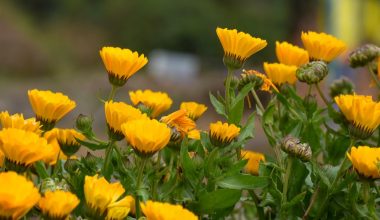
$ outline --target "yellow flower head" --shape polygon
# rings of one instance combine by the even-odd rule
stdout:
[[[301,37],[303,43],[305,47],[308,52],[311,59],[317,60],[321,60],[326,62],[330,62],[347,49],[345,43],[331,35],[324,33],[318,33],[310,31],[308,32],[302,32]]]
[[[140,110],[133,107],[132,106],[122,102],[116,102],[110,101],[105,103],[105,113],[107,124],[109,128],[110,133],[114,136],[116,140],[121,140],[124,136],[122,135],[121,126],[122,124],[136,119],[147,118],[148,118],[145,113],[144,115]]]
[[[252,55],[257,52],[266,47],[267,43],[266,41],[259,38],[252,37],[251,35],[243,32],[239,32],[235,29],[230,29],[224,28],[224,29],[217,27],[216,32],[224,50],[224,62],[226,66],[233,69],[237,69],[241,68],[245,61]]]
[[[243,70],[242,78],[243,77],[246,75],[255,75],[259,77],[263,80],[263,85],[262,83],[261,90],[264,91],[271,92],[271,89],[273,89],[278,92],[280,92],[279,91],[272,81],[271,79],[270,79],[265,75],[255,70]]]
[[[107,213],[106,220],[123,220],[129,213],[130,212],[134,214],[135,212],[135,201],[133,197],[131,196],[127,196],[122,199],[116,202],[110,204],[107,209]]]
[[[188,117],[195,121],[207,110],[207,107],[205,105],[194,102],[182,102],[180,106],[180,109],[182,109],[186,111]]]
[[[116,86],[123,86],[131,76],[135,74],[139,70],[147,64],[148,60],[143,54],[139,55],[137,52],[133,52],[128,49],[122,49],[118,47],[103,47],[100,51],[100,55],[102,59],[106,69],[108,73],[110,83]]]
[[[194,129],[190,131],[189,130],[188,135],[187,133],[189,139],[200,140],[200,130],[196,129]]]
[[[2,168],[4,163],[4,158],[5,160],[3,152],[0,150],[0,168]]]
[[[180,218],[182,220],[197,220],[198,218],[197,216],[188,210],[179,205],[175,205],[167,203],[155,202],[150,200],[145,203],[141,203],[141,207],[142,211],[148,220],[176,220]]]
[[[60,119],[73,109],[75,108],[76,104],[75,102],[69,99],[69,97],[61,93],[54,93],[50,91],[42,91],[36,89],[28,91],[29,100],[38,121],[41,121],[43,126],[47,129],[44,130],[50,130],[54,125]]]
[[[70,214],[78,205],[80,201],[77,197],[77,196],[69,192],[64,191],[60,190],[57,190],[53,192],[49,191],[45,193],[44,197],[42,197],[39,201],[38,205],[40,208],[44,216],[48,217],[50,219],[66,219]]]
[[[268,77],[273,83],[277,85],[281,85],[285,83],[294,84],[295,84],[296,80],[297,80],[296,75],[297,66],[292,66],[279,63],[269,63],[265,62],[264,65],[264,69]]]
[[[291,44],[287,42],[281,42],[276,41],[276,54],[278,59],[280,63],[287,65],[294,66],[300,66],[309,62],[309,56],[307,51],[297,46]]]
[[[33,132],[14,128],[7,128],[0,131],[0,150],[4,153],[6,160],[14,164],[19,165],[26,167],[30,165],[39,160],[43,160],[47,157],[49,157],[53,154],[52,147],[48,144],[46,139]]]
[[[366,177],[376,179],[380,178],[380,170],[379,166],[380,162],[380,148],[376,147],[375,148],[371,148],[367,146],[359,146],[357,147],[352,147],[350,153],[347,153],[348,158],[350,159],[354,167],[357,172]]]
[[[15,114],[11,115],[6,111],[0,113],[0,123],[1,121],[2,128],[16,128],[28,131],[31,131],[36,133],[39,134],[42,132],[40,129],[41,126],[39,122],[35,120],[35,118],[24,119],[23,114]]]
[[[125,191],[123,187],[120,182],[110,183],[103,177],[98,179],[98,174],[92,177],[88,176],[85,177],[84,192],[87,206],[90,208],[92,214],[100,216],[104,215],[106,210],[109,205],[117,201],[120,197]]]
[[[47,141],[49,145],[50,145],[53,152],[50,157],[46,157],[42,160],[47,164],[51,165],[55,165],[57,161],[58,155],[59,157],[59,159],[66,160],[67,158],[67,156],[62,152],[61,151],[60,145],[58,142],[57,138],[57,134],[56,129],[52,129],[52,130],[45,132],[43,136]]]
[[[170,130],[165,123],[162,123],[154,119],[150,120],[151,119],[138,119],[140,120],[135,120],[128,123],[122,124],[122,131],[127,141],[136,152],[141,156],[149,156],[160,150],[167,145],[170,139],[171,134]]]
[[[141,104],[145,106],[151,112],[150,115],[153,118],[155,118],[170,108],[173,102],[171,98],[169,97],[167,93],[161,92],[154,92],[150,90],[138,90],[136,91],[130,91],[129,94],[131,101],[134,106]]]
[[[170,128],[174,129],[174,130],[172,134],[172,139],[173,141],[173,134],[175,135],[174,136],[179,136],[174,134],[175,133],[179,133],[181,139],[182,138],[188,133],[188,132],[196,127],[196,125],[194,121],[187,116],[187,112],[185,110],[181,109],[179,110],[174,112],[168,115],[161,118],[161,121],[168,125]],[[179,138],[174,138],[175,139],[179,140],[177,139]]]
[[[240,132],[240,128],[236,126],[233,124],[223,123],[219,120],[218,122],[210,124],[210,129],[209,134],[211,142],[213,145],[222,147],[228,145],[238,136]]]
[[[40,199],[40,195],[37,188],[33,184],[32,182],[28,180],[23,176],[19,175],[14,172],[2,172],[0,175],[0,219],[19,219],[25,215]]]
[[[250,173],[254,175],[258,175],[260,161],[265,162],[265,157],[263,154],[256,152],[246,150],[242,150],[241,152],[242,158],[248,160],[248,161],[245,167],[245,170]]]
[[[58,143],[60,148],[65,155],[69,157],[75,154],[79,149],[81,145],[82,144],[78,143],[76,139],[83,140],[85,139],[85,136],[82,134],[73,129],[61,129],[55,128],[45,133],[44,137],[48,140],[56,139]]]
[[[351,124],[350,133],[356,137],[365,139],[369,137],[378,126],[380,123],[380,103],[373,101],[371,96],[367,96],[357,95],[341,95],[334,98],[339,108],[345,117]]]

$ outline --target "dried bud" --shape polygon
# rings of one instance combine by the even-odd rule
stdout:
[[[76,159],[70,159],[66,160],[66,161],[64,165],[64,169],[69,173],[71,173],[71,174],[76,172],[79,168],[79,161]]]
[[[40,189],[41,193],[44,193],[48,191],[54,191],[58,190],[69,191],[70,189],[69,185],[67,184],[65,180],[62,179],[60,182],[59,179],[55,178],[56,179],[50,178],[45,178],[47,179],[43,179],[41,185],[40,184]]]
[[[301,66],[297,69],[296,74],[297,77],[299,81],[304,82],[305,82],[310,85],[311,84],[315,84],[319,82],[325,78],[327,76],[328,72],[328,68],[326,63],[322,61],[314,61],[309,63],[308,63]]]
[[[370,62],[374,60],[376,57],[380,56],[380,48],[375,45],[371,44],[367,44],[358,48],[352,52],[350,53],[349,58],[350,66],[354,68],[359,67],[365,66],[366,65]]]
[[[239,82],[237,87],[239,91],[240,90],[245,86],[250,83],[254,84],[254,88],[255,90],[260,88],[264,82],[262,78],[255,74],[242,74],[242,76]]]
[[[236,89],[238,87],[239,83],[239,78],[235,76],[232,76],[231,79],[230,83],[230,87],[233,89]],[[226,79],[224,82],[224,86],[226,86]]]
[[[288,136],[284,138],[281,145],[281,149],[285,152],[291,155],[296,157],[305,162],[309,161],[311,159],[312,153],[310,146],[306,143],[301,143],[301,141],[297,138],[290,136]]]
[[[81,114],[77,117],[76,122],[76,128],[84,133],[90,133],[92,130],[92,126],[93,120],[89,117],[85,115]]]
[[[354,86],[350,80],[344,77],[337,80],[333,81],[330,87],[330,97],[333,98],[342,94],[353,94],[354,92]]]

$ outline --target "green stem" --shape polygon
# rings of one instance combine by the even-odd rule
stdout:
[[[111,177],[111,172],[109,172],[112,157],[113,147],[115,142],[114,140],[110,140],[110,141],[105,153],[105,158],[102,170],[103,176],[109,181]]]
[[[157,161],[155,167],[155,178],[152,189],[152,196],[153,200],[156,200],[157,198],[158,193],[157,191],[157,187],[160,177],[160,176],[156,174],[159,174],[161,158],[161,151],[158,152]]]
[[[314,85],[316,86],[318,92],[320,95],[320,96],[324,102],[328,107],[329,103],[327,99],[323,93],[318,83]]]
[[[254,190],[248,190],[248,191],[252,198],[254,202],[256,207],[259,220],[265,220],[265,217],[263,207],[260,207],[259,204],[260,201],[258,197],[255,193]]]
[[[305,220],[307,219],[309,212],[310,212],[313,205],[316,199],[318,194],[319,194],[320,186],[318,185],[312,196],[308,207],[304,214],[302,219]]]
[[[111,91],[109,95],[108,101],[110,101],[114,99],[116,92],[116,91],[118,87],[114,85],[112,85],[112,87]]]
[[[291,173],[292,166],[294,158],[293,156],[288,156],[286,171],[284,178],[283,184],[284,182],[283,191],[283,203],[284,205],[287,201],[287,195],[289,180]]]
[[[230,88],[231,80],[233,76],[233,70],[229,68],[228,69],[228,74],[226,80],[225,97],[225,104],[227,116],[229,114],[230,110],[230,105],[231,101],[230,94]]]
[[[310,84],[308,88],[308,91],[307,96],[310,96],[312,91],[312,84]]]
[[[259,107],[262,113],[263,112],[265,111],[265,109],[262,103],[256,93],[254,89],[252,89],[251,92],[254,98],[256,103]]]
[[[377,76],[372,69],[373,68],[368,67],[371,77],[374,81],[377,87],[380,89],[380,82]]]
[[[135,197],[136,201],[135,204],[136,215],[136,219],[139,219],[141,216],[140,198],[139,192],[141,185],[142,180],[144,171],[144,169],[148,160],[149,159],[144,157],[142,158],[141,159],[138,173],[136,187]]]

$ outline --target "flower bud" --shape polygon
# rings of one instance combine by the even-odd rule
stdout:
[[[87,167],[92,168],[96,168],[99,158],[98,158],[89,152],[87,152],[87,154],[85,158],[84,157],[84,162]]]
[[[93,120],[89,117],[85,115],[81,114],[77,117],[76,122],[76,128],[81,131],[85,133],[88,133],[92,131],[92,126]]]
[[[366,44],[362,46],[350,53],[349,58],[350,66],[354,68],[359,67],[365,66],[366,65],[377,57],[380,56],[380,48],[375,45],[371,44]]]
[[[67,159],[65,163],[64,164],[64,168],[67,172],[71,173],[71,174],[76,172],[79,168],[79,161],[76,159]]]
[[[232,76],[231,78],[230,85],[231,89],[236,89],[238,86],[239,82],[239,78],[235,76]],[[227,77],[224,82],[224,86],[226,86],[226,81]]]
[[[254,89],[256,90],[260,88],[263,84],[264,82],[262,78],[255,74],[242,74],[242,76],[239,82],[237,87],[239,91],[240,90],[245,86],[250,83],[254,84]]]
[[[281,147],[282,150],[290,155],[294,156],[305,162],[309,161],[310,160],[312,155],[312,151],[310,147],[307,143],[301,143],[301,141],[297,138],[290,136],[288,136],[284,138],[282,142]]]
[[[326,63],[322,61],[314,61],[309,63],[308,63],[301,66],[297,69],[296,74],[297,77],[299,81],[304,82],[305,82],[310,85],[311,84],[315,84],[323,80],[328,73],[328,68]]]
[[[350,80],[344,77],[337,80],[333,81],[330,87],[330,97],[333,98],[342,94],[353,94],[354,92],[354,86]]]
[[[43,179],[41,184],[40,187],[41,193],[44,193],[48,191],[52,191],[52,192],[57,190],[70,191],[70,187],[69,186],[66,182],[66,181],[62,179],[60,182],[56,177],[55,179],[51,178],[46,178],[44,179]]]

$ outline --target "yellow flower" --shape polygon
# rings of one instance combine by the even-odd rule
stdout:
[[[23,176],[19,175],[14,172],[2,172],[0,175],[0,219],[19,219],[25,215],[40,199],[40,195],[37,188],[34,186],[32,182],[28,180]]]
[[[371,96],[367,96],[357,95],[344,95],[336,96],[334,99],[342,113],[351,124],[350,131],[351,135],[356,137],[365,139],[372,135],[373,131],[377,128],[380,123],[380,103],[373,101]]]
[[[102,59],[106,69],[108,73],[110,83],[115,86],[123,86],[131,76],[135,74],[139,70],[147,64],[148,60],[143,54],[139,55],[137,52],[133,52],[128,49],[124,49],[117,47],[103,47],[100,51],[100,55]]]
[[[207,107],[205,105],[194,102],[182,102],[180,106],[180,109],[182,109],[186,111],[188,117],[195,121],[207,110]]]
[[[186,111],[182,109],[179,110],[174,112],[168,115],[161,118],[161,121],[165,123],[171,128],[172,128],[172,139],[174,141],[179,138],[183,138],[188,132],[196,127],[196,126],[195,122],[188,117]],[[173,138],[173,133],[175,137],[179,135],[174,134],[178,132],[180,136],[181,137],[175,138]]]
[[[51,147],[53,153],[52,153],[50,157],[45,157],[43,161],[47,164],[51,165],[55,165],[57,161],[58,156],[59,158],[60,159],[65,160],[67,159],[66,155],[62,152],[61,151],[60,146],[57,139],[57,135],[56,129],[52,129],[52,130],[45,132],[43,136]]]
[[[266,47],[267,43],[266,41],[259,38],[252,37],[251,35],[243,32],[239,32],[235,29],[230,29],[224,28],[224,29],[217,27],[216,32],[224,50],[224,62],[227,67],[233,69],[237,69],[241,68],[245,61],[252,55],[257,52]]]
[[[357,172],[366,177],[376,179],[380,178],[380,170],[379,166],[380,162],[380,148],[376,147],[377,148],[371,148],[367,146],[359,146],[357,147],[352,147],[350,153],[347,153],[348,158],[350,159],[354,167]]]
[[[287,65],[294,66],[300,66],[309,62],[309,56],[307,51],[297,46],[291,44],[287,42],[281,42],[276,41],[276,54],[278,59],[280,63]]]
[[[136,152],[141,156],[149,156],[160,150],[168,144],[171,135],[170,130],[167,125],[158,121],[154,119],[150,120],[151,119],[139,119],[141,120],[136,120],[126,123],[122,125],[122,131],[127,141]]]
[[[2,168],[4,163],[4,158],[5,160],[3,152],[0,150],[0,168]]]
[[[330,62],[347,49],[345,43],[331,35],[324,33],[318,33],[310,31],[308,32],[302,32],[301,37],[303,43],[305,47],[308,52],[311,59],[318,60],[322,60],[326,62]]]
[[[296,80],[297,80],[296,75],[297,66],[293,66],[277,63],[269,63],[265,62],[264,65],[264,69],[268,77],[273,83],[277,85],[281,85],[285,83],[294,84],[295,84]]]
[[[37,120],[41,122],[44,130],[49,130],[53,128],[56,122],[64,116],[73,109],[75,108],[76,104],[75,102],[69,99],[69,97],[61,93],[54,93],[50,91],[42,91],[34,89],[28,91],[29,100],[34,112],[36,115]]]
[[[57,190],[53,192],[49,191],[45,193],[44,197],[42,197],[39,201],[38,205],[40,208],[44,216],[48,217],[50,219],[66,219],[70,214],[78,205],[80,201],[77,197],[77,196],[69,192],[64,191],[60,190]]]
[[[138,90],[136,91],[130,91],[129,94],[131,101],[134,106],[139,105],[144,105],[151,112],[150,115],[153,118],[155,118],[170,108],[173,102],[171,98],[169,97],[167,93],[161,92],[154,92],[150,90]]]
[[[106,210],[109,205],[117,201],[120,197],[125,191],[123,187],[120,182],[110,183],[103,177],[99,179],[97,174],[93,177],[87,176],[85,177],[84,192],[87,206],[90,210],[91,214],[95,216],[100,216],[104,215]]]
[[[32,132],[14,128],[7,128],[0,131],[0,150],[4,153],[6,160],[7,167],[8,166],[7,162],[19,166],[26,167],[30,165],[39,160],[43,160],[47,157],[50,157],[53,152],[52,147],[48,144],[46,139]],[[11,169],[10,166],[6,168]]]
[[[250,173],[254,175],[258,175],[260,161],[265,162],[265,157],[263,154],[256,152],[246,150],[242,150],[241,153],[243,159],[247,159],[248,161],[245,167],[245,170]]]
[[[273,83],[271,79],[270,79],[265,75],[255,70],[243,70],[242,78],[243,76],[244,78],[245,74],[247,75],[255,75],[259,77],[263,80],[263,85],[262,83],[261,90],[264,91],[271,92],[271,88],[275,90],[276,92],[280,92],[279,91],[275,85]]]
[[[11,115],[6,111],[0,113],[0,121],[3,129],[4,128],[16,128],[28,131],[31,131],[39,134],[43,131],[40,130],[40,126],[41,126],[39,122],[35,120],[35,118],[24,119],[23,114],[15,114]]]
[[[192,129],[194,130],[189,131],[187,135],[188,135],[188,138],[198,140],[200,140],[200,130],[196,129]]]
[[[135,213],[135,201],[133,197],[131,196],[127,196],[122,199],[116,202],[110,204],[108,207],[107,213],[106,220],[120,220],[125,219],[125,217],[130,213],[128,212]]]
[[[219,120],[218,122],[210,124],[210,129],[209,134],[211,142],[213,145],[222,147],[228,145],[238,136],[240,132],[240,128],[236,126],[233,124],[223,123]]]
[[[125,103],[121,102],[116,102],[110,101],[105,103],[105,113],[108,129],[109,127],[109,135],[113,135],[111,136],[116,140],[122,140],[124,136],[122,135],[121,126],[122,124],[136,119],[146,118],[148,117],[139,110]]]
[[[45,137],[49,140],[56,138],[54,139],[56,139],[58,143],[60,148],[65,155],[69,157],[75,154],[79,149],[81,145],[81,144],[76,141],[76,139],[83,140],[85,139],[85,136],[82,134],[73,129],[61,129],[55,128],[45,133]]]
[[[145,203],[141,203],[141,207],[142,211],[148,220],[176,220],[180,218],[182,220],[197,220],[198,218],[197,216],[188,210],[179,205],[175,205],[167,203],[155,202],[150,200]]]

